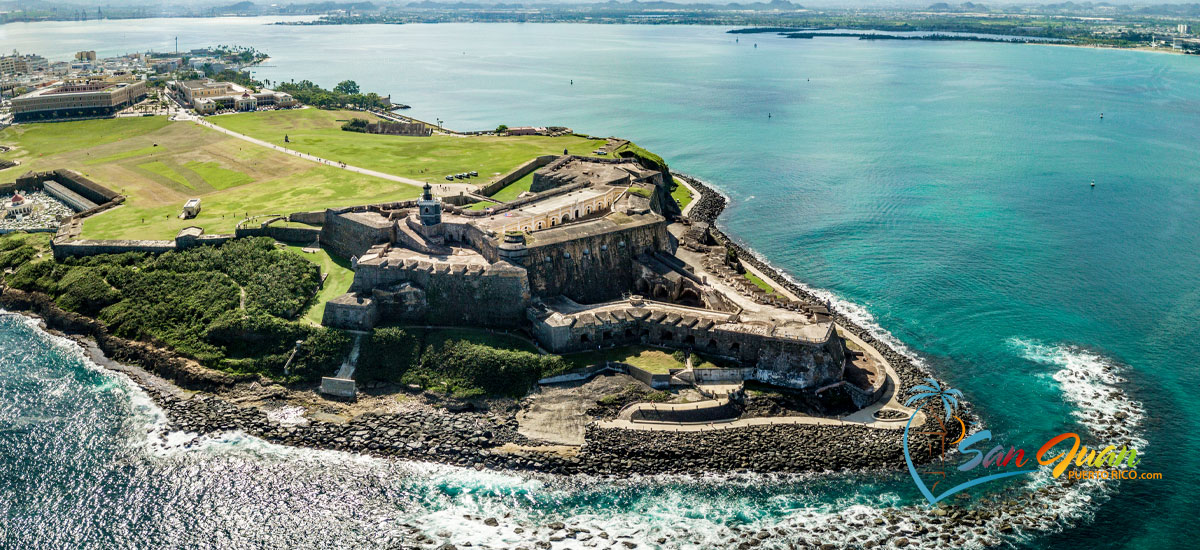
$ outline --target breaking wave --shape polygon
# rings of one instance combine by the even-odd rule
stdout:
[[[752,541],[758,548],[786,548],[796,544],[853,546],[907,539],[910,547],[980,546],[1035,537],[1088,520],[1096,504],[1106,499],[1116,484],[1097,481],[1065,482],[1040,473],[1023,483],[986,496],[989,505],[938,510],[912,502],[905,475],[757,474],[637,476],[620,480],[487,471],[275,445],[237,431],[201,436],[170,431],[165,414],[128,376],[94,364],[75,341],[38,331],[58,350],[69,354],[88,369],[108,372],[129,400],[132,424],[141,425],[129,442],[154,464],[186,463],[190,477],[170,480],[181,493],[193,492],[194,480],[238,474],[239,482],[269,493],[318,492],[334,506],[354,506],[340,516],[318,515],[305,520],[337,533],[362,547],[387,547],[394,544],[516,546],[549,543],[553,549],[628,542],[640,548],[694,549],[733,546]],[[1015,339],[1010,342],[1022,357],[1054,368],[1053,377],[1081,424],[1097,434],[1122,430],[1137,446],[1145,444],[1136,434],[1143,415],[1141,406],[1120,390],[1122,366],[1098,353],[1075,347]],[[835,306],[905,354],[913,355],[873,321],[867,311],[828,295]],[[276,509],[273,501],[241,505],[302,516],[311,512],[304,507]],[[295,410],[280,410],[280,420],[295,420]],[[290,533],[268,533],[266,538],[287,537]],[[1112,421],[1123,411],[1124,422]],[[203,537],[203,529],[190,536]]]

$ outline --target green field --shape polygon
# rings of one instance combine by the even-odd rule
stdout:
[[[353,281],[354,274],[349,261],[341,257],[332,255],[323,248],[313,253],[305,252],[302,246],[288,245],[286,251],[297,254],[319,266],[322,275],[328,274],[321,288],[304,318],[313,324],[320,325],[322,320],[325,304],[331,299],[346,293],[349,289]]]
[[[555,137],[533,136],[468,136],[436,135],[428,137],[416,137],[377,135],[344,131],[340,129],[343,122],[355,117],[377,120],[373,115],[352,111],[329,111],[311,108],[298,110],[284,110],[234,114],[209,117],[208,121],[216,125],[275,144],[338,162],[428,182],[450,184],[443,178],[449,174],[477,171],[480,177],[469,180],[454,180],[470,183],[485,183],[508,172],[534,157],[549,154],[561,154],[564,149],[574,154],[588,155],[605,144],[605,140],[589,140],[574,136]],[[284,143],[285,134],[290,141]]]
[[[0,144],[16,147],[0,157],[21,160],[20,172],[71,168],[129,197],[124,205],[84,220],[84,238],[171,239],[183,227],[199,225],[209,233],[231,233],[239,221],[248,215],[285,214],[292,212],[413,198],[421,192],[417,187],[313,163],[213,131],[189,122],[169,122],[165,117],[142,117],[15,125],[0,131]],[[202,198],[202,212],[196,219],[182,220],[177,217],[184,202],[190,197]],[[15,170],[3,179],[9,181],[18,174]]]
[[[672,197],[676,200],[681,209],[686,208],[689,203],[693,200],[692,194],[686,186],[681,183],[678,179],[674,179],[674,184],[675,186],[671,193]]]
[[[744,277],[753,284],[765,292],[769,294],[775,293],[775,289],[771,285],[761,278],[749,271],[745,271]]]
[[[647,348],[639,346],[624,346],[604,350],[578,353],[563,356],[574,368],[585,367],[602,363],[609,361],[626,363],[655,374],[667,374],[670,369],[683,369],[687,366],[673,357],[671,352],[653,348]]]
[[[502,188],[490,197],[501,202],[509,202],[518,198],[521,193],[529,191],[532,185],[534,176],[534,171],[530,173]]]

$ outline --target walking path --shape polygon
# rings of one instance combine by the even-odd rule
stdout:
[[[687,188],[691,194],[692,199],[687,206],[682,209],[682,216],[686,218],[694,206],[698,203],[701,196],[700,192],[689,184],[685,179],[677,177],[675,181]]]
[[[197,124],[239,139],[303,159],[357,173],[418,187],[423,187],[427,182],[337,162],[283,147],[243,134],[229,130],[211,123],[200,117],[178,114],[176,120],[191,120]],[[461,192],[473,193],[477,190],[477,186],[472,184],[459,184],[452,186],[440,184],[431,184],[436,194],[443,196],[455,195]]]

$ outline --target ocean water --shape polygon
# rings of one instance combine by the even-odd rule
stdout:
[[[347,78],[413,106],[411,115],[463,129],[552,124],[634,139],[680,170],[710,182],[732,198],[721,225],[799,282],[829,296],[966,394],[998,441],[1033,451],[1059,432],[1094,429],[1098,419],[1124,412],[1126,436],[1138,441],[1143,471],[1162,472],[1164,479],[1082,484],[1065,490],[1057,480],[1031,481],[1050,490],[1063,521],[1015,540],[1023,547],[1182,547],[1200,535],[1191,514],[1200,501],[1192,491],[1200,450],[1197,434],[1200,326],[1200,58],[1043,45],[858,41],[853,39],[788,40],[766,35],[729,36],[717,27],[445,24],[396,26],[288,27],[263,25],[263,19],[202,19],[0,25],[1,47],[63,58],[83,48],[107,55],[139,50],[224,44],[252,45],[273,57],[255,76],[275,80],[306,78],[328,86]],[[891,506],[906,516],[922,503],[906,476],[764,476],[660,477],[623,481],[509,475],[281,448],[237,434],[197,440],[161,429],[161,414],[121,377],[94,369],[69,345],[8,317],[0,323],[0,527],[6,546],[15,548],[225,546],[381,546],[422,533],[433,539],[510,546],[539,539],[511,528],[558,519],[630,537],[645,546],[721,547],[735,529],[785,529],[773,543],[810,539],[799,528],[862,521]],[[478,518],[507,515],[495,529]]]

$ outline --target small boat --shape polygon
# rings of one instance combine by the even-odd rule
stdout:
[[[1093,178],[1090,185],[1094,188],[1096,184],[1095,185],[1095,181]]]

